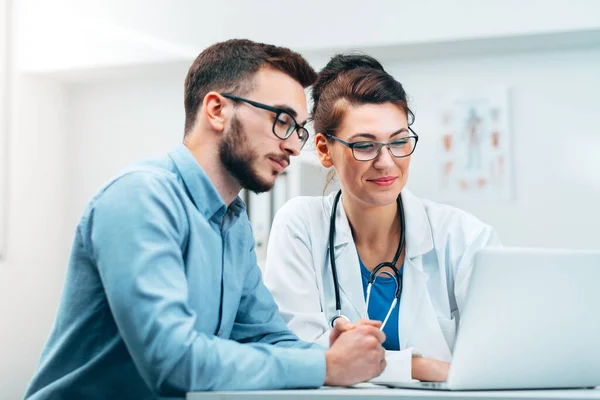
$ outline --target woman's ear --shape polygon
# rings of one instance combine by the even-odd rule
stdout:
[[[333,162],[330,151],[330,146],[328,141],[325,135],[321,133],[317,133],[315,140],[315,144],[317,152],[317,155],[323,167],[328,168],[333,167]]]
[[[215,132],[223,132],[225,129],[228,113],[226,99],[216,92],[208,92],[203,100],[202,111],[208,124]]]

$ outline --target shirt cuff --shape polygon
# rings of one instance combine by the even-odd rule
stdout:
[[[313,346],[312,348],[306,349],[286,349],[288,354],[289,359],[285,360],[282,364],[287,366],[284,370],[284,378],[286,388],[315,388],[323,386],[325,380],[326,368],[325,351],[319,346]]]

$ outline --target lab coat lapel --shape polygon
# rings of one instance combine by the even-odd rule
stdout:
[[[428,277],[423,264],[423,256],[434,249],[431,227],[426,211],[422,202],[407,190],[402,190],[402,198],[404,203],[406,223],[406,255],[404,264],[403,285],[399,316],[399,331],[401,348],[414,347],[428,357],[449,361],[451,357],[451,353],[442,331],[430,298],[427,285]]]
[[[422,256],[433,249],[432,233],[427,214],[421,201],[406,189],[401,192],[404,208],[406,231],[406,245],[403,278],[403,288],[399,316],[399,329],[401,348],[406,348],[407,344],[415,334],[415,326],[418,318],[423,317],[423,308],[431,302],[425,301],[428,296],[426,284],[428,277],[423,270]]]
[[[421,311],[427,291],[426,282],[427,284],[427,276],[410,258],[406,258],[404,263],[403,270],[403,288],[401,298],[399,314],[399,329],[401,349],[406,348],[414,333],[414,328],[418,317],[422,314]],[[421,260],[415,260],[418,262]]]

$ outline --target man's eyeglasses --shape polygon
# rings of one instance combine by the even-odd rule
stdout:
[[[393,157],[400,158],[410,156],[415,150],[418,140],[418,135],[409,127],[408,129],[412,135],[400,137],[389,142],[366,141],[352,142],[345,141],[330,134],[326,134],[325,136],[339,142],[348,147],[352,150],[353,156],[357,161],[369,161],[377,158],[384,146],[388,148],[388,150]]]
[[[290,113],[282,109],[229,94],[220,94],[224,97],[235,101],[244,102],[257,108],[270,111],[276,114],[273,124],[272,131],[276,137],[282,140],[286,140],[295,132],[298,134],[301,150],[309,138],[309,134],[305,127],[299,125]]]

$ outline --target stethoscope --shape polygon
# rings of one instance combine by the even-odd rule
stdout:
[[[400,299],[402,291],[402,276],[396,266],[396,264],[401,254],[405,244],[405,220],[404,215],[403,204],[400,194],[397,199],[400,214],[401,230],[400,241],[392,262],[383,262],[377,265],[370,273],[366,292],[366,303],[364,313],[365,318],[368,318],[368,308],[372,286],[375,282],[379,271],[384,268],[389,268],[395,273],[393,275],[386,271],[381,272],[389,275],[395,279],[396,285],[395,297],[391,304],[389,309],[380,329],[383,329],[396,305]],[[340,189],[334,200],[331,214],[329,238],[329,255],[334,284],[336,303],[336,314],[329,322],[333,328],[338,318],[342,318],[350,321],[350,319],[341,313],[341,304],[338,279],[334,253],[335,222],[337,206],[342,193]]]

